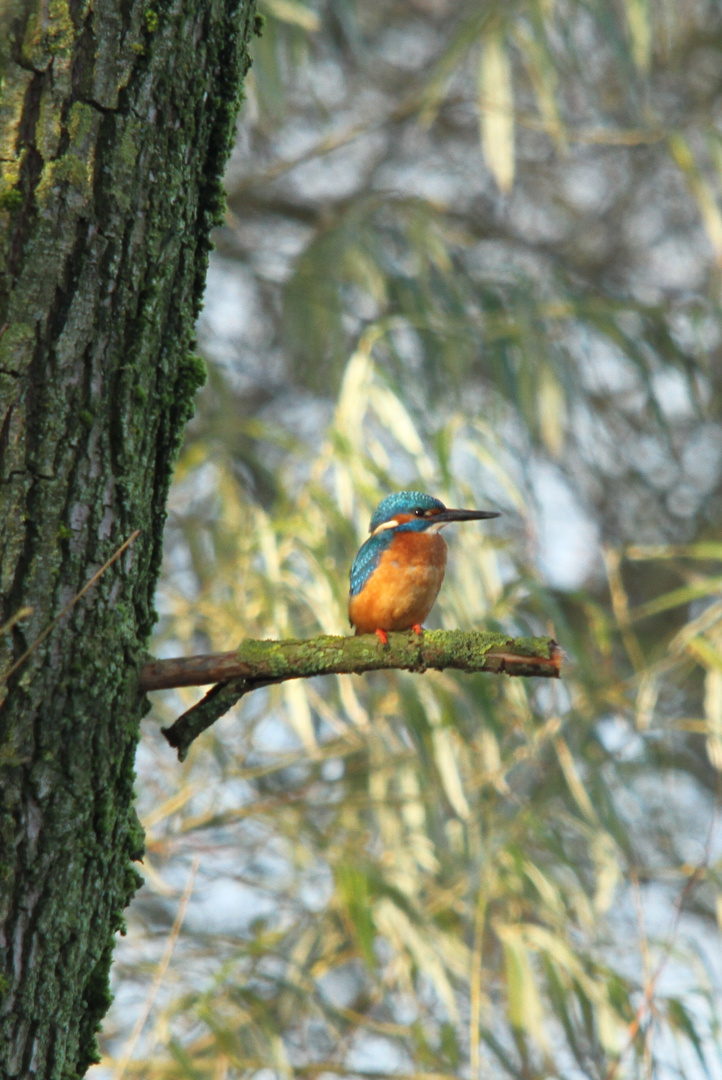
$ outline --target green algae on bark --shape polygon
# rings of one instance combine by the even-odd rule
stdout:
[[[9,944],[0,950],[0,1076],[52,1080],[80,1077],[97,1057],[95,1034],[110,999],[107,981],[115,936],[139,879],[131,863],[143,853],[142,833],[133,808],[134,757],[144,703],[137,693],[137,666],[155,617],[153,605],[170,473],[203,371],[193,352],[194,325],[204,287],[211,228],[224,206],[221,177],[232,138],[256,11],[252,0],[142,0],[69,3],[65,0],[9,0],[0,13],[0,445],[0,622],[13,624],[0,638],[0,676],[7,672],[126,537],[140,528],[138,540],[0,688],[0,938]]]

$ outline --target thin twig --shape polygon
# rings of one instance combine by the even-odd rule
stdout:
[[[33,642],[26,651],[10,668],[0,679],[0,685],[7,681],[51,632],[56,626],[70,611],[97,581],[110,567],[139,535],[141,530],[134,531],[128,539],[120,546],[106,563],[97,571],[93,575],[73,599],[69,601],[58,615]]]
[[[150,1015],[176,946],[185,917],[194,886],[199,864],[199,857],[195,855],[191,868],[188,880],[179,904],[178,909],[159,964],[142,1010],[127,1041],[123,1055],[113,1075],[113,1080],[122,1080],[135,1048]]]
[[[623,1059],[634,1044],[636,1038],[646,1013],[652,1013],[654,1008],[654,997],[658,983],[670,959],[673,946],[678,934],[683,912],[690,897],[707,872],[711,855],[713,838],[718,826],[720,807],[720,785],[722,778],[718,775],[718,788],[714,810],[708,830],[702,860],[689,875],[675,903],[675,911],[659,963],[650,977],[646,979],[643,998],[627,1030],[627,1042],[605,1075],[605,1080],[615,1080]]]
[[[491,885],[491,870],[488,860],[484,865],[483,875],[478,894],[474,920],[474,935],[470,977],[470,1017],[469,1040],[470,1046],[469,1055],[471,1080],[480,1080],[481,1072],[481,1038],[480,1040],[483,964],[483,945]]]
[[[19,622],[33,614],[34,608],[30,606],[23,606],[0,627],[0,635],[5,635]]]
[[[358,139],[408,119],[424,107],[423,94],[414,93],[381,118],[376,114],[366,116],[339,132],[332,132],[318,140],[312,147],[293,158],[277,160],[262,172],[249,175],[237,183],[230,193],[230,198],[236,198],[254,187],[261,187],[302,165],[348,145]],[[556,140],[560,135],[569,143],[616,146],[632,146],[649,145],[662,141],[666,136],[661,128],[611,129],[602,127],[574,128],[560,122],[551,124],[545,119],[517,109],[500,106],[494,102],[483,99],[478,102],[486,112],[508,117],[522,127],[545,134]],[[227,210],[227,221],[232,225],[238,223],[238,217]]]
[[[636,673],[644,668],[644,658],[638,640],[632,628],[627,594],[623,582],[621,572],[621,554],[613,549],[604,548],[603,555],[613,609],[620,631],[623,643]]]

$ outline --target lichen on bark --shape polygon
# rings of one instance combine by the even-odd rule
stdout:
[[[253,0],[168,0],[154,4],[155,22],[149,26],[146,2],[15,0],[0,12],[2,85],[0,113],[0,625],[26,605],[33,611],[0,638],[0,678],[133,530],[141,536],[0,689],[0,1073],[5,1079],[80,1077],[96,1057],[95,1033],[109,1002],[108,977],[113,941],[138,880],[131,863],[142,852],[142,832],[133,810],[134,756],[143,704],[137,688],[137,664],[154,619],[153,604],[170,472],[201,374],[193,349],[193,326],[201,300],[211,228],[222,204],[220,177],[232,137],[254,15]]]

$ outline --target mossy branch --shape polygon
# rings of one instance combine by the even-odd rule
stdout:
[[[412,632],[390,633],[386,647],[373,634],[354,637],[320,636],[310,640],[245,641],[234,651],[220,654],[152,661],[142,669],[140,684],[141,692],[185,686],[216,684],[204,698],[163,731],[169,743],[178,750],[180,760],[184,759],[193,740],[251,690],[289,679],[310,677],[324,674],[361,673],[383,669],[401,669],[415,672],[453,668],[470,672],[490,672],[521,676],[560,677],[562,652],[552,638],[530,637],[511,639],[504,635],[485,631],[429,631],[420,636]]]

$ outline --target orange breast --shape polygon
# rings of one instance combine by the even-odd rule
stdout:
[[[447,554],[446,544],[439,534],[403,532],[396,534],[393,541],[383,554],[378,566],[360,593],[349,600],[349,618],[357,634],[372,633],[377,629],[396,631],[408,629],[417,624],[422,624],[428,615],[438,594],[444,576]]]

